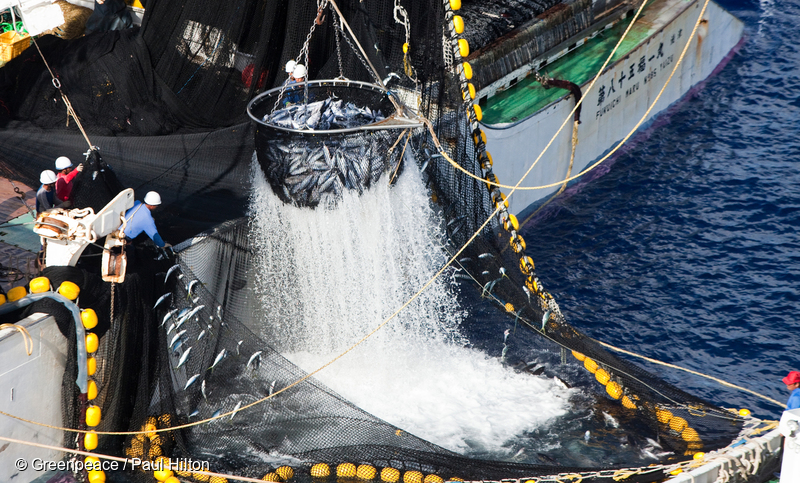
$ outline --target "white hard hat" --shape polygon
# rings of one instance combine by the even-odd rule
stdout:
[[[285,71],[287,74],[291,74],[294,70],[297,64],[295,60],[289,60],[285,65]]]
[[[41,173],[40,178],[40,182],[43,184],[51,184],[56,182],[57,178],[56,174],[51,170],[46,170]]]
[[[155,206],[160,205],[162,202],[160,195],[154,191],[150,191],[145,195],[144,199],[144,203],[148,205]]]
[[[61,156],[55,160],[55,168],[59,171],[73,166],[73,165],[70,159],[64,156]]]
[[[305,77],[307,73],[306,68],[303,64],[297,64],[294,69],[292,73],[292,76],[297,79]]]

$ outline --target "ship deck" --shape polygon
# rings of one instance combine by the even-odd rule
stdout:
[[[12,181],[7,178],[0,178],[0,285],[6,292],[13,286],[25,284],[38,273],[35,262],[40,243],[39,237],[33,231],[33,216],[15,191],[15,185],[24,195],[24,200],[30,208],[35,210],[35,200],[36,190],[18,181]]]
[[[533,75],[528,75],[513,86],[481,102],[483,113],[482,123],[489,125],[508,124],[523,120],[566,95],[567,91],[556,88],[544,89]],[[630,19],[623,19],[614,26],[599,33],[596,37],[587,39],[583,45],[545,67],[542,73],[554,78],[568,80],[581,86],[590,81],[598,71],[614,48],[629,24]],[[618,61],[627,57],[638,45],[657,32],[689,5],[694,2],[687,0],[656,0],[646,7],[609,63],[607,68],[611,67]]]

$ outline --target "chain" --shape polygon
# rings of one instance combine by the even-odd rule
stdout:
[[[349,37],[343,33],[343,37],[357,58],[362,64],[367,71],[372,75],[374,80],[380,85],[382,84],[376,73],[374,72],[366,61],[362,56],[359,51],[353,44]]]
[[[343,64],[341,48],[340,43],[340,33],[341,28],[337,18],[334,14],[332,19],[334,27],[336,47],[338,60],[339,70],[339,78],[346,79],[344,75],[343,68]]]
[[[115,316],[115,283],[111,281],[110,307],[110,322],[113,323]]]
[[[311,27],[303,45],[298,55],[294,60],[297,62],[299,60],[304,60],[308,76],[308,56],[309,44],[317,25],[316,19],[312,23]],[[272,110],[270,114],[274,113],[277,109],[282,99],[289,84],[288,82],[284,82]],[[317,14],[319,16],[329,3],[328,0],[318,1],[317,4],[318,5]],[[307,105],[308,98],[307,79],[306,77],[305,88],[305,101]]]
[[[395,22],[404,26],[405,32],[405,43],[403,47],[404,56],[403,60],[405,73],[412,81],[417,82],[413,69],[408,59],[408,52],[410,49],[410,21],[407,12],[400,4],[400,0],[395,0],[393,13]]]
[[[395,22],[400,24],[405,27],[405,40],[408,44],[410,40],[410,22],[406,11],[400,4],[400,0],[395,0],[394,5],[394,9],[393,13]]]
[[[29,212],[34,219],[36,219],[36,214],[34,210],[30,207],[25,199],[25,195],[23,191],[21,191],[19,187],[17,187],[13,180],[9,180],[13,187],[14,192],[16,193],[23,204]]]
[[[304,58],[307,68],[308,66],[308,56],[309,44],[314,32],[317,24],[314,20],[302,48],[297,58],[297,59]],[[329,0],[322,0],[322,2],[317,2],[318,7],[317,12],[319,16],[327,6]]]
[[[658,472],[665,473],[679,465],[652,465],[654,466],[639,468],[628,468],[616,470],[605,470],[589,472],[573,473],[561,473],[556,475],[540,476],[516,480],[503,480],[507,482],[520,483],[524,482],[527,483],[579,483],[585,479],[594,479],[607,478],[616,481],[622,481],[634,475],[645,475]]]

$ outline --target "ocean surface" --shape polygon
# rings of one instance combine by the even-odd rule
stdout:
[[[704,88],[672,109],[667,122],[645,139],[637,139],[629,152],[618,157],[607,174],[590,183],[576,186],[549,206],[553,214],[528,224],[523,231],[540,277],[570,323],[588,335],[612,345],[713,376],[783,402],[789,397],[781,379],[790,370],[800,370],[800,318],[797,286],[800,258],[800,63],[796,34],[800,20],[800,2],[722,1],[721,5],[746,23],[746,41],[724,69],[706,82]],[[757,418],[778,419],[783,408],[759,398],[677,370],[636,362],[682,389],[724,407],[749,408]]]

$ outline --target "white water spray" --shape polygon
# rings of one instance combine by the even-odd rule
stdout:
[[[254,220],[252,235],[258,263],[257,285],[269,324],[257,329],[261,336],[306,372],[316,370],[368,334],[419,290],[448,259],[439,242],[444,239],[414,161],[409,158],[397,183],[390,188],[383,180],[364,194],[346,193],[335,208],[299,208],[284,204],[273,193],[255,159],[253,163],[251,210]],[[570,391],[548,379],[515,373],[484,353],[469,348],[458,328],[466,314],[459,306],[450,276],[438,279],[392,321],[354,350],[315,376],[320,381],[368,412],[429,441],[465,454],[491,452],[502,458],[514,455],[503,444],[566,413]]]

